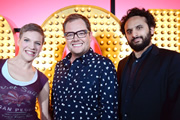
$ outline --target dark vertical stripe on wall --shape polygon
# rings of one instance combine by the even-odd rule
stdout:
[[[112,12],[115,16],[115,0],[111,0],[111,14]]]
[[[15,33],[16,32],[20,32],[20,28],[14,28]]]

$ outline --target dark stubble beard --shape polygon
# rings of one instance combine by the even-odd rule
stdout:
[[[151,37],[151,33],[149,30],[149,32],[145,37],[144,39],[142,36],[137,37],[132,39],[130,43],[128,40],[128,43],[133,50],[137,52],[141,51],[142,50],[150,44],[151,39],[152,35]],[[141,38],[142,39],[142,43],[140,44],[134,44],[133,41],[138,38]]]

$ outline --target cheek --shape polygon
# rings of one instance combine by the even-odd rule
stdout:
[[[127,41],[131,41],[132,37],[129,35],[124,36],[126,37]]]
[[[39,51],[41,51],[42,47],[42,46],[37,45],[36,49]]]
[[[29,45],[25,43],[21,43],[20,45],[19,43],[19,47],[25,48]]]
[[[68,49],[71,48],[70,43],[71,42],[66,42],[67,47]]]

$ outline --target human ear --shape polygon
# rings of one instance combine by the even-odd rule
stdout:
[[[90,43],[92,40],[92,32],[89,33],[90,37]]]
[[[151,27],[150,29],[151,35],[153,35],[155,30],[154,27]]]
[[[20,44],[20,37],[17,42],[18,47]]]

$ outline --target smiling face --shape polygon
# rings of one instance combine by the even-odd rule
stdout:
[[[72,54],[72,58],[75,59],[81,56],[86,53],[87,53],[90,48],[91,36],[91,32],[88,32],[87,35],[84,37],[79,38],[76,34],[73,39],[66,39],[67,43],[67,46],[69,50]],[[85,23],[82,19],[78,19],[71,21],[67,22],[66,26],[65,27],[65,33],[71,32],[75,32],[74,33],[78,31],[86,30],[89,31],[88,30]]]
[[[133,50],[137,52],[142,51],[146,48],[151,45],[151,36],[152,36],[154,32],[154,28],[149,29],[148,24],[147,25],[145,17],[137,16],[135,16],[128,19],[126,23],[124,29],[125,27],[125,34],[129,44]]]
[[[28,62],[32,62],[39,54],[42,48],[43,44],[43,39],[42,35],[38,32],[32,31],[26,31],[28,32],[24,32],[21,38],[21,39],[18,40],[19,50],[18,56],[22,59]]]

